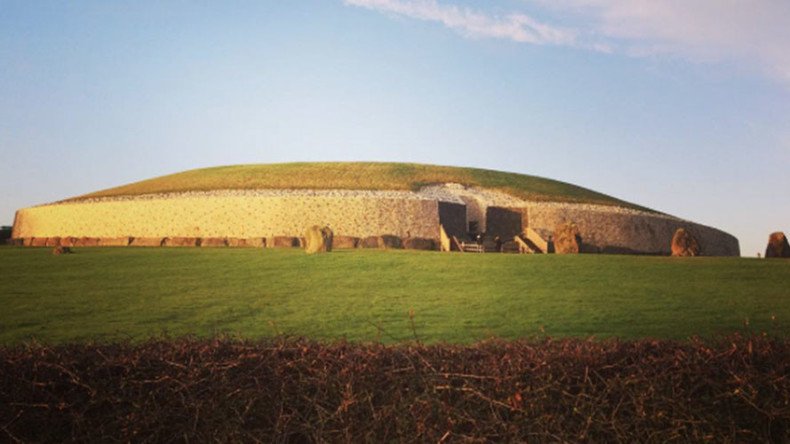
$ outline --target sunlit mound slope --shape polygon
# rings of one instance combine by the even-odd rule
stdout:
[[[498,190],[526,200],[596,204],[650,210],[576,185],[534,176],[482,169],[402,163],[342,162],[317,162],[310,163],[254,164],[216,167],[192,170],[137,182],[77,197],[71,200],[105,197],[132,196],[148,194],[199,191],[251,189],[343,189],[366,190],[417,190],[426,185],[445,183],[452,183]]]

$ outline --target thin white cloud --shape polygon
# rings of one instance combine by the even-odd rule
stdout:
[[[434,0],[344,0],[345,4],[422,20],[440,22],[445,26],[472,37],[507,39],[518,42],[534,44],[574,45],[576,38],[575,32],[569,30],[542,23],[523,13],[511,13],[501,17],[453,5],[442,4]]]
[[[678,56],[699,63],[725,62],[763,73],[790,86],[790,1],[786,0],[523,0],[521,9],[541,10],[541,17],[549,17],[553,25],[536,19],[521,10],[499,15],[435,0],[344,0],[344,4],[421,20],[438,22],[469,37],[507,39],[531,44],[568,46],[637,57],[660,55]],[[480,4],[496,5],[494,1]]]
[[[696,62],[734,62],[756,68],[780,80],[790,83],[790,2],[786,0],[527,0],[527,4],[537,4],[558,13],[570,13],[583,18],[585,29],[579,31],[584,35],[596,35],[621,52],[637,56],[660,54],[677,55]]]

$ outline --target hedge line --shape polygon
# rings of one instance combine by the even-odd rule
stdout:
[[[377,344],[321,343],[293,338],[252,342],[226,338],[157,340],[141,344],[76,344],[50,347],[38,344],[0,348],[0,441],[97,441],[346,442],[461,442],[465,441],[594,442],[790,442],[790,339],[738,335],[707,341],[600,341],[575,339],[528,341],[489,341],[470,346],[405,344],[391,347]]]

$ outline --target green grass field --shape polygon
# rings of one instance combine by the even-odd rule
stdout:
[[[236,165],[192,170],[141,181],[77,197],[73,200],[97,197],[128,196],[157,193],[233,189],[347,189],[370,190],[416,190],[425,185],[451,182],[499,190],[521,198],[539,201],[573,202],[620,206],[652,211],[607,195],[574,185],[540,177],[482,169],[403,163],[353,162],[295,163]]]
[[[304,336],[324,340],[340,339],[391,342],[418,338],[423,341],[470,342],[491,337],[569,336],[686,338],[695,335],[708,336],[745,329],[783,335],[790,333],[790,261],[735,258],[676,258],[590,255],[572,256],[542,255],[452,254],[433,252],[349,250],[307,257],[301,250],[81,248],[74,255],[52,256],[49,249],[0,248],[0,344],[13,344],[33,338],[47,342],[141,340],[161,334],[206,336],[225,333],[253,338],[280,335]]]

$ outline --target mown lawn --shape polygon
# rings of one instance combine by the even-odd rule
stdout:
[[[49,249],[0,248],[0,344],[12,344],[32,339],[48,342],[138,340],[165,334],[206,336],[225,333],[255,338],[280,335],[301,336],[323,340],[400,341],[417,338],[423,341],[471,342],[490,337],[571,336],[684,338],[695,335],[709,336],[747,329],[781,335],[790,334],[790,261],[735,258],[680,258],[586,255],[581,256],[469,254],[403,251],[343,251],[307,257],[301,250],[80,248],[73,255],[52,256]]]

